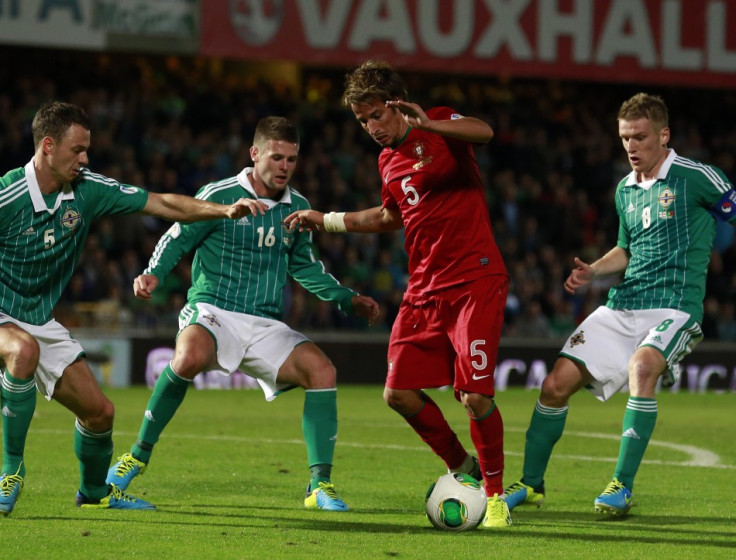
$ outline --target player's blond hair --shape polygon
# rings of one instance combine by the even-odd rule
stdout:
[[[368,60],[359,67],[347,74],[345,78],[345,87],[342,99],[343,106],[349,107],[354,104],[369,102],[373,100],[385,101],[398,99],[407,100],[408,96],[406,84],[399,74],[388,63],[378,60]]]
[[[631,121],[642,119],[647,119],[651,121],[655,130],[659,131],[669,126],[668,109],[662,97],[645,93],[638,93],[622,103],[617,116],[618,121],[622,120]]]

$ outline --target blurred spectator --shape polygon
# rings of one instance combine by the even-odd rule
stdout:
[[[6,46],[0,52],[0,160],[6,169],[25,165],[31,141],[30,120],[41,102],[54,97],[84,105],[95,122],[89,168],[156,191],[192,194],[206,182],[226,177],[249,164],[248,142],[257,118],[268,113],[295,118],[302,131],[301,164],[292,185],[306,196],[316,209],[367,208],[380,203],[381,180],[375,172],[377,148],[353,123],[354,116],[339,105],[343,70],[303,68],[301,89],[274,79],[267,81],[231,62],[213,64],[203,58],[118,55],[60,51],[50,63],[45,50]],[[476,152],[498,241],[511,277],[504,336],[566,336],[580,318],[603,301],[611,282],[598,283],[572,298],[563,293],[562,284],[576,256],[589,261],[615,242],[617,221],[612,202],[615,183],[631,169],[622,154],[613,124],[620,101],[643,87],[620,84],[571,83],[505,77],[448,77],[439,84],[424,74],[406,75],[427,104],[446,103],[465,113],[484,118],[494,127],[495,138]],[[75,303],[114,302],[119,310],[117,325],[175,328],[178,309],[188,287],[187,259],[173,272],[157,305],[140,307],[132,297],[132,279],[142,272],[156,241],[170,224],[149,217],[123,216],[97,221],[76,273],[57,311],[60,321],[83,327],[95,315],[75,313]],[[316,249],[329,271],[381,302],[385,328],[390,327],[405,285],[406,264],[401,233],[377,236],[328,234],[314,233]],[[658,87],[674,115],[672,146],[684,156],[715,162],[732,180],[736,179],[736,92]],[[736,240],[732,227],[719,227],[709,270],[703,327],[706,339],[736,340],[734,306],[736,295]],[[342,315],[290,285],[284,319],[297,329],[363,329],[365,325]]]

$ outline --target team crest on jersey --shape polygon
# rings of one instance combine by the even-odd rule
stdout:
[[[581,332],[576,333],[570,337],[570,348],[572,348],[578,345],[583,344],[586,342],[584,338],[584,331],[579,331]]]
[[[416,141],[412,149],[413,154],[419,161],[413,165],[413,169],[417,170],[426,165],[432,162],[434,156],[428,155],[427,156],[425,144],[421,141]]]
[[[669,188],[665,188],[665,190],[660,193],[658,197],[658,201],[661,206],[666,209],[675,201],[676,196]]]
[[[206,314],[201,318],[205,321],[211,326],[215,326],[219,327],[221,326],[218,319],[217,318],[214,314]]]
[[[79,213],[75,209],[71,207],[67,207],[61,214],[60,219],[61,224],[67,228],[71,230],[75,229],[78,225],[81,218]]]

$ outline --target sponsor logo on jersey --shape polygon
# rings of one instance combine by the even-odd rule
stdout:
[[[426,154],[426,147],[421,140],[415,143],[412,149],[413,155],[420,161],[413,165],[413,169],[417,170],[426,165],[432,162],[433,156]]]
[[[658,195],[658,201],[661,206],[666,209],[675,201],[676,197],[674,193],[668,188],[666,188]]]
[[[60,221],[63,226],[69,229],[75,229],[78,225],[80,221],[80,215],[75,209],[71,207],[67,207],[62,213],[60,217]]]
[[[583,344],[586,342],[584,338],[584,331],[580,331],[580,332],[573,334],[570,338],[570,348],[572,348],[578,345]]]
[[[32,235],[35,233],[35,230],[33,226],[31,226],[22,232],[22,235],[27,235],[25,236]]]
[[[250,225],[250,221],[248,216],[243,216],[239,220],[238,219],[236,223],[240,225]]]
[[[631,202],[630,202],[627,208],[626,213],[630,213],[635,211],[635,208]]]

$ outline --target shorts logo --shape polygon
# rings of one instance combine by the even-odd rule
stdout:
[[[472,376],[472,379],[475,380],[481,380],[490,377],[490,374],[484,375],[480,375],[480,376],[474,373]]]
[[[202,317],[203,320],[207,322],[210,326],[215,326],[219,327],[221,326],[217,318],[214,314],[207,314]]]
[[[580,344],[584,344],[586,342],[584,338],[584,331],[580,331],[579,333],[576,333],[570,337],[570,348],[572,348]]]

